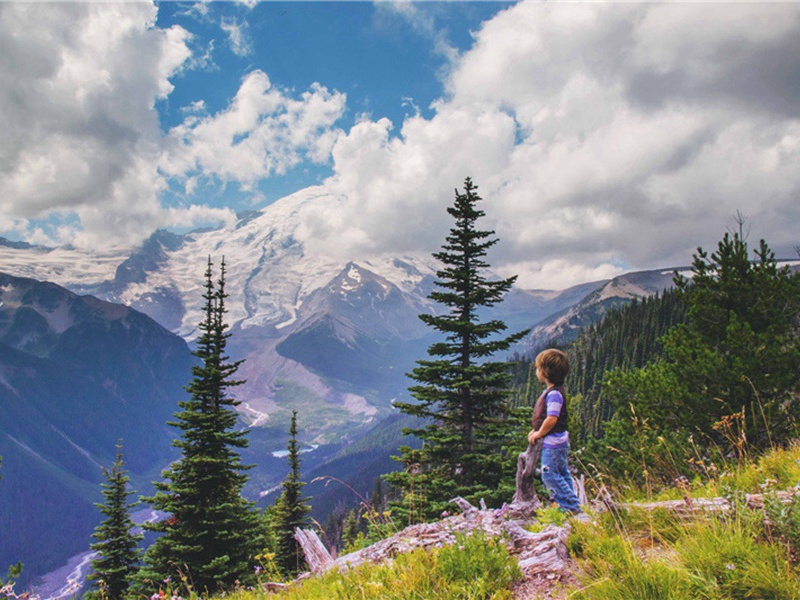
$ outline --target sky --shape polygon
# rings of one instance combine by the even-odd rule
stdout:
[[[499,237],[489,260],[502,275],[517,275],[522,286],[556,289],[629,271],[686,265],[698,246],[711,249],[742,213],[752,242],[764,237],[780,258],[796,258],[800,227],[800,3],[476,2],[0,2],[0,235],[16,240],[94,248],[137,245],[158,227],[181,231],[212,224],[231,227],[237,212],[258,209],[314,185],[334,200],[307,207],[298,234],[311,250],[350,258],[439,248],[450,224],[446,209],[467,175],[479,186],[484,225]]]

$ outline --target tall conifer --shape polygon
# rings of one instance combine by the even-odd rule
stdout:
[[[284,575],[288,577],[293,577],[303,568],[305,561],[294,535],[296,529],[304,525],[306,515],[310,510],[306,499],[302,497],[302,489],[305,485],[300,476],[300,468],[299,445],[297,441],[297,411],[293,411],[290,428],[290,437],[287,448],[290,471],[282,483],[283,491],[277,505],[275,514],[277,541],[276,562]]]
[[[130,517],[130,508],[137,503],[128,503],[127,498],[134,493],[128,487],[129,478],[124,468],[121,440],[117,446],[116,459],[110,470],[102,468],[106,481],[101,484],[104,502],[96,504],[105,518],[92,535],[97,541],[89,546],[98,555],[91,563],[92,572],[87,578],[94,583],[94,588],[84,596],[89,599],[121,600],[126,597],[134,574],[137,572],[141,554],[138,545],[143,536],[132,532],[134,524]]]
[[[213,593],[233,587],[237,581],[245,585],[253,579],[253,557],[260,551],[263,540],[263,526],[254,504],[242,498],[242,489],[247,480],[245,470],[251,468],[242,464],[239,451],[247,446],[246,430],[235,431],[237,402],[228,395],[228,389],[244,382],[232,379],[242,361],[231,361],[226,354],[226,344],[229,337],[225,320],[225,266],[224,259],[216,286],[212,278],[212,264],[210,258],[206,272],[204,317],[199,326],[201,333],[194,353],[201,363],[193,368],[193,379],[186,389],[191,397],[179,403],[181,410],[169,424],[181,430],[181,437],[173,443],[182,451],[181,457],[164,472],[164,482],[156,482],[157,494],[147,500],[153,507],[168,514],[168,518],[147,527],[162,534],[146,553],[140,580],[157,584],[168,578],[180,589],[182,581],[199,593]]]
[[[428,296],[446,310],[443,314],[421,314],[420,319],[445,337],[427,349],[431,359],[420,360],[410,375],[418,384],[408,389],[417,402],[395,404],[402,412],[425,419],[425,427],[406,431],[423,440],[422,449],[401,448],[402,456],[397,459],[406,465],[406,470],[387,475],[386,479],[403,490],[406,498],[394,507],[408,516],[432,517],[445,509],[452,498],[458,494],[474,501],[482,497],[493,498],[504,472],[501,451],[507,433],[509,382],[508,363],[488,360],[496,352],[506,350],[527,332],[521,332],[505,337],[496,337],[507,328],[501,320],[482,321],[478,312],[497,303],[512,286],[517,277],[499,280],[490,279],[485,271],[489,266],[485,259],[488,249],[497,243],[494,232],[478,229],[478,220],[486,214],[476,206],[481,199],[471,179],[466,178],[462,194],[456,189],[455,202],[447,210],[455,222],[441,250],[433,255],[443,266],[437,273],[437,289]]]

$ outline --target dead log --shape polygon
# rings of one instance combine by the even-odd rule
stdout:
[[[524,558],[520,557],[519,565],[522,570],[533,573],[541,573],[545,572],[563,574],[567,572],[569,567],[568,563],[569,556],[566,544],[556,544],[549,547],[545,552]]]
[[[513,551],[519,554],[519,564],[521,569],[535,573],[544,572],[564,573],[568,567],[569,554],[566,543],[570,530],[569,523],[562,527],[551,525],[539,532],[534,533],[523,529],[517,522],[509,521],[504,524],[504,528],[510,539]]]
[[[765,494],[748,494],[746,497],[746,503],[748,508],[755,510],[760,510],[764,508],[765,498]],[[796,487],[795,489],[786,491],[779,491],[774,493],[779,501],[785,504],[791,503],[793,498],[796,496],[800,496],[800,490]]]
[[[461,511],[465,515],[469,515],[479,510],[463,498],[461,497],[457,497],[450,500],[450,503],[456,504]]]
[[[686,495],[683,499],[677,500],[654,502],[631,502],[620,506],[645,510],[663,509],[685,517],[697,513],[723,513],[731,511],[731,505],[728,499],[723,497],[705,498],[692,498]],[[765,498],[764,494],[745,494],[745,507],[751,510],[764,510]],[[779,501],[786,504],[790,503],[795,495],[800,495],[800,491],[796,490],[780,491],[774,494]]]
[[[574,478],[574,484],[579,503],[582,506],[588,506],[588,501],[585,489],[585,475],[581,474],[580,478]]]
[[[308,565],[313,573],[321,573],[331,568],[334,564],[333,558],[315,532],[309,529],[302,529],[296,528],[294,536],[304,553]]]
[[[535,513],[542,505],[535,491],[534,483],[537,475],[536,471],[540,463],[542,443],[540,439],[534,444],[529,444],[526,451],[518,455],[516,479],[516,490],[511,504],[504,509],[508,512],[509,518],[532,518]]]
[[[423,523],[410,526],[398,533],[361,550],[333,559],[316,534],[310,530],[297,530],[295,536],[313,573],[318,574],[335,567],[341,570],[347,570],[366,563],[378,563],[387,561],[402,553],[407,553],[419,548],[434,548],[455,543],[458,534],[470,535],[479,530],[489,537],[503,538],[507,533],[509,550],[518,555],[521,568],[538,572],[564,572],[567,559],[566,538],[569,530],[568,526],[562,527],[549,526],[540,532],[532,533],[523,529],[519,523],[508,520],[510,513],[507,507],[495,510],[476,508],[461,497],[453,500],[463,512],[433,523]]]

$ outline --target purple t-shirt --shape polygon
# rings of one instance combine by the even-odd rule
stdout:
[[[564,404],[564,398],[558,390],[553,389],[548,391],[545,398],[546,404],[546,413],[548,417],[558,417]],[[560,433],[556,433],[552,432],[546,435],[542,440],[543,446],[553,448],[562,446],[568,443],[569,439],[569,435],[568,430]]]

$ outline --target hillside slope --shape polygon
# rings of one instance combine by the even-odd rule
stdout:
[[[0,274],[0,435],[0,456],[4,456],[0,486],[0,565],[22,560],[28,580],[42,574],[88,546],[89,537],[100,517],[92,503],[100,500],[101,466],[112,464],[117,440],[123,439],[125,458],[136,488],[141,492],[174,456],[170,443],[173,435],[165,423],[177,407],[190,373],[192,358],[185,342],[137,311],[87,296],[80,297],[56,285]]]

